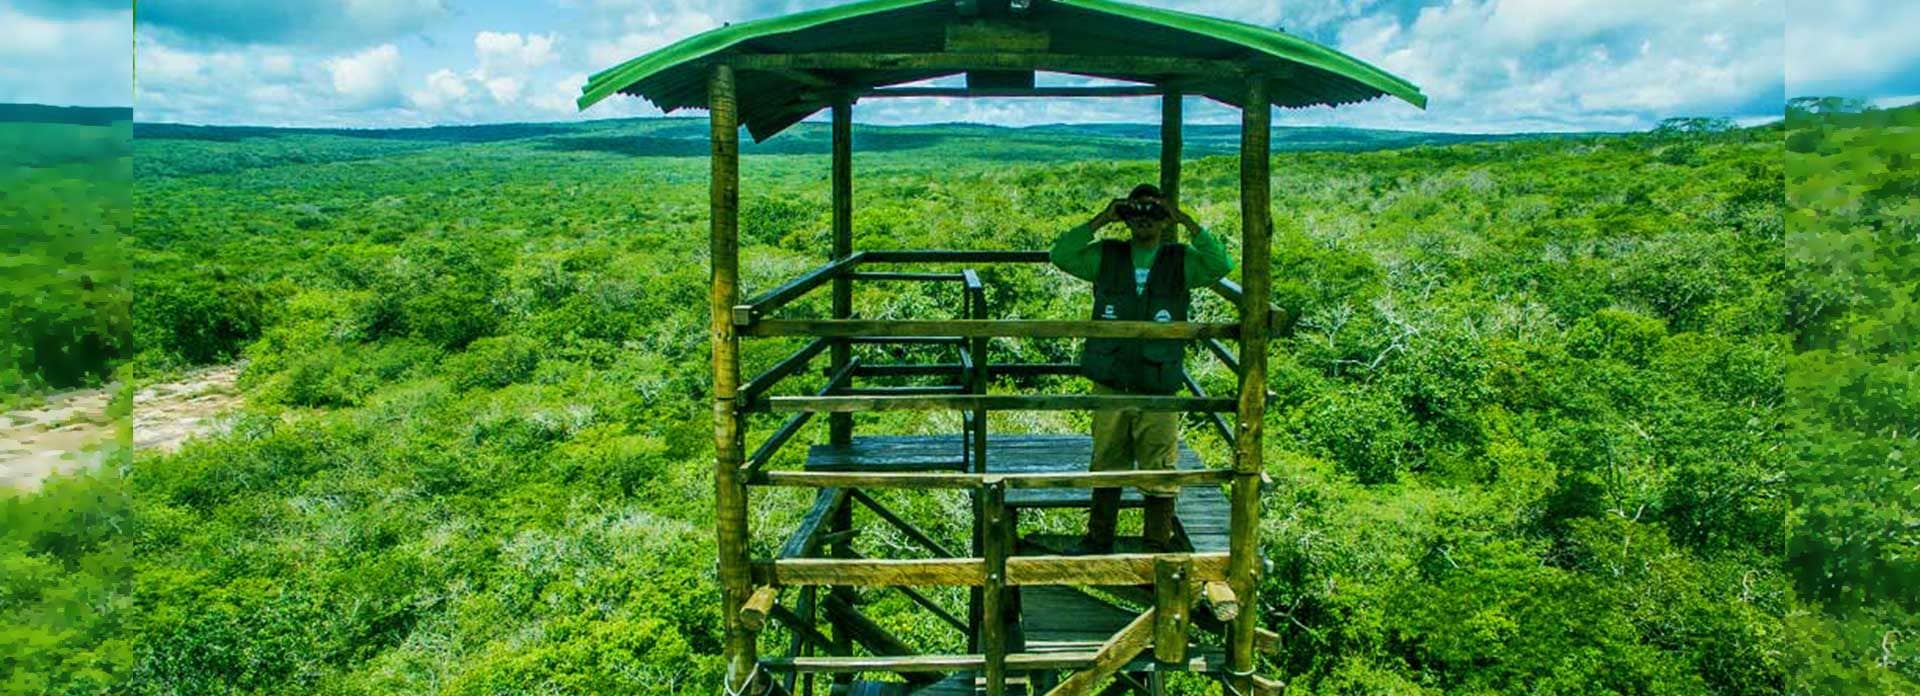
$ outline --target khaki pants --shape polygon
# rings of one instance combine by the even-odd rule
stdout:
[[[1128,409],[1094,411],[1092,419],[1093,440],[1090,471],[1112,471],[1146,469],[1174,469],[1177,463],[1180,416],[1178,412],[1151,412]],[[1122,489],[1094,489],[1085,546],[1090,550],[1103,552],[1112,550]],[[1165,548],[1170,538],[1174,496],[1178,493],[1177,488],[1146,490],[1146,537],[1151,544]],[[1094,383],[1093,394],[1120,394],[1127,393]]]

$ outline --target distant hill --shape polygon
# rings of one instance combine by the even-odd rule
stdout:
[[[133,116],[131,107],[76,107],[35,104],[18,104],[0,103],[0,123],[40,123],[91,126],[108,126],[118,122],[131,121]]]
[[[135,123],[136,139],[229,142],[261,139],[317,137],[414,144],[420,146],[526,141],[561,149],[597,151],[634,156],[704,156],[707,150],[707,121],[699,118],[649,118],[560,123],[521,123],[391,129],[293,128],[203,126],[157,123]],[[889,152],[964,145],[971,156],[1030,160],[1095,157],[1138,159],[1158,156],[1158,126],[1149,124],[1061,124],[1014,128],[976,124],[952,123],[904,126],[856,125],[855,146],[859,152]],[[1573,133],[1523,134],[1459,134],[1330,127],[1278,127],[1272,138],[1276,151],[1368,151],[1414,146],[1590,135]],[[744,143],[743,151],[750,154],[825,154],[831,146],[827,124],[803,123],[764,143]],[[1185,129],[1186,151],[1191,157],[1232,153],[1238,148],[1239,126],[1194,124]]]
[[[0,104],[0,171],[17,167],[40,168],[73,165],[90,166],[126,157],[131,153],[131,129],[132,109],[126,108],[65,107],[31,104]]]

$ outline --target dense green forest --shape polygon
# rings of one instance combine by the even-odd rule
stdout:
[[[1281,153],[1275,157],[1275,299],[1289,314],[1274,353],[1264,543],[1273,562],[1259,610],[1284,643],[1265,666],[1298,693],[1805,694],[1920,692],[1914,477],[1902,458],[1915,429],[1916,156],[1920,110],[1854,115],[1797,110],[1785,124],[1734,130],[1683,123],[1652,133]],[[0,502],[0,681],[7,693],[709,693],[719,678],[720,621],[713,574],[706,312],[706,164],[698,120],[402,133],[309,132],[141,126],[135,152],[133,366],[149,374],[244,358],[248,405],[218,436]],[[857,130],[856,245],[861,248],[1039,249],[1117,193],[1156,176],[1145,137],[936,127]],[[820,264],[827,245],[826,163],[815,128],[753,148],[744,165],[743,274],[751,292]],[[987,270],[995,314],[1034,318],[1082,315],[1086,286],[1041,268]],[[1202,222],[1237,240],[1236,160],[1201,149],[1187,167],[1185,203]],[[939,316],[954,304],[940,289],[864,289],[855,304],[866,317]],[[872,594],[869,612],[921,647],[953,649],[896,597]],[[751,519],[764,553],[803,511],[796,497],[757,493]],[[892,501],[959,540],[948,498],[921,494]],[[1081,432],[1085,416],[1024,414],[993,422],[997,430]],[[1067,360],[1072,344],[996,342],[996,359]],[[888,415],[861,421],[862,429],[955,430],[943,416]],[[793,344],[750,343],[747,370],[769,365]],[[1219,446],[1193,426],[1186,439],[1220,463]],[[1198,355],[1192,368],[1216,388],[1228,377]],[[898,541],[881,529],[859,540],[877,555]],[[1001,385],[1000,389],[1083,389],[1069,381]]]
[[[120,242],[131,222],[131,114],[129,109],[89,109],[0,104],[0,232],[8,241],[0,251],[0,303],[5,321],[0,330],[0,406],[46,390],[99,384],[111,377],[113,363],[132,354],[128,288],[129,258]]]

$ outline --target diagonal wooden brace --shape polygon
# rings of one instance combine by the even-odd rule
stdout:
[[[1149,609],[1104,643],[1097,654],[1093,664],[1061,681],[1047,696],[1086,696],[1146,649],[1153,641],[1156,622],[1156,610]]]

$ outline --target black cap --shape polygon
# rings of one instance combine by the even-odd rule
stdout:
[[[1140,184],[1133,189],[1128,197],[1131,199],[1164,198],[1163,192],[1156,186],[1152,184]]]

